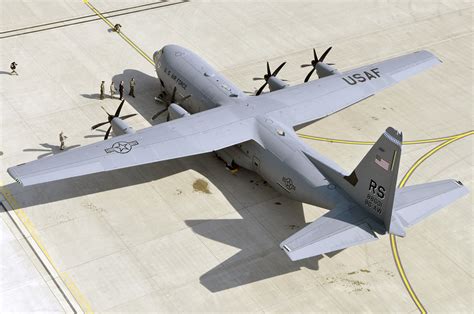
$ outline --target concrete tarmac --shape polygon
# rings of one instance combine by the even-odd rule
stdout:
[[[127,121],[135,130],[151,126],[151,116],[161,108],[153,99],[159,88],[153,66],[126,41],[115,33],[82,1],[46,1],[2,0],[0,14],[0,106],[1,113],[0,200],[6,207],[0,214],[1,251],[0,302],[1,311],[44,311],[271,312],[414,312],[419,311],[400,279],[387,235],[376,242],[293,263],[278,247],[282,240],[326,212],[322,209],[285,199],[253,173],[243,170],[231,175],[222,163],[210,154],[24,188],[16,184],[5,171],[8,167],[59,152],[59,131],[65,131],[68,149],[100,141],[105,132],[89,130],[92,125],[107,119],[100,105],[112,113],[119,104],[119,99],[98,100],[100,82],[137,81],[136,98],[127,97],[122,114],[140,113]],[[459,1],[426,1],[210,2],[93,1],[89,3],[107,15],[112,23],[121,23],[123,33],[148,56],[166,44],[175,43],[195,51],[245,91],[254,92],[261,82],[251,78],[264,75],[266,60],[274,67],[287,60],[279,75],[293,85],[302,83],[308,69],[299,66],[311,60],[313,47],[321,54],[328,46],[334,46],[327,59],[341,71],[417,50],[429,49],[444,63],[337,114],[316,122],[298,133],[339,139],[373,141],[390,125],[403,132],[406,140],[442,137],[473,130],[473,2]],[[399,252],[409,282],[426,311],[471,312],[473,307],[473,223],[471,194],[408,230],[407,237],[397,239]],[[461,180],[472,192],[473,159],[471,135],[439,150],[417,168],[406,185],[450,178]],[[303,140],[348,170],[353,169],[370,147]],[[421,156],[440,143],[404,145],[400,169],[400,179]],[[19,76],[9,76],[9,63],[17,61]]]

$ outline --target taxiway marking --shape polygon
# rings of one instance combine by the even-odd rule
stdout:
[[[403,187],[414,172],[424,161],[441,149],[454,142],[474,134],[474,130],[473,130],[450,136],[430,139],[425,139],[409,141],[405,141],[401,144],[406,145],[423,144],[428,143],[443,142],[426,153],[415,162],[410,168],[400,182],[399,187]],[[426,314],[427,312],[419,299],[413,289],[404,270],[401,260],[396,242],[396,238],[394,235],[390,235],[390,239],[392,254],[394,258],[397,269],[405,287],[411,298],[421,313]],[[354,145],[372,145],[376,142],[366,141],[361,141],[337,139],[319,137],[303,134],[298,134],[299,137],[318,141]]]
[[[412,299],[421,313],[426,314],[426,310],[419,299],[416,295],[410,283],[409,282],[401,262],[396,242],[396,238],[394,235],[390,235],[390,240],[392,252],[398,271],[403,282]],[[399,185],[400,188],[404,186],[415,170],[427,159],[439,150],[456,141],[462,139],[466,137],[474,134],[474,129],[457,135],[445,141],[437,146],[426,153],[415,162],[402,179]]]
[[[361,141],[351,140],[337,139],[307,135],[298,133],[297,135],[302,138],[318,141],[334,143],[346,144],[355,145],[372,145],[376,143],[373,141]],[[456,138],[466,133],[462,133],[454,135],[450,136],[428,139],[424,139],[408,141],[403,141],[402,145],[412,145],[419,144],[432,143],[446,141]]]
[[[122,30],[120,30],[120,31],[116,33],[121,37],[133,48],[143,57],[150,63],[154,66],[155,66],[155,64],[153,60],[140,48],[124,34]],[[89,1],[90,0],[83,0],[84,3],[99,17],[108,25],[109,25],[111,29],[114,29],[114,25],[96,9]]]
[[[8,189],[0,181],[0,193],[9,206],[19,219],[45,257],[54,271],[61,279],[66,286],[81,309],[82,310],[87,313],[93,313],[90,304],[66,272],[61,272],[57,267],[40,239],[39,234],[29,218]]]

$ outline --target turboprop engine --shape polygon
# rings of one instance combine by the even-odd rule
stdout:
[[[313,74],[315,70],[319,78],[321,78],[335,74],[339,74],[339,72],[333,67],[334,63],[324,63],[324,60],[329,52],[332,48],[333,47],[329,47],[322,55],[319,59],[318,57],[315,49],[313,49],[313,59],[310,64],[305,64],[301,65],[302,68],[307,67],[312,67],[312,68],[305,78],[304,82],[308,82],[312,74]]]
[[[172,120],[184,117],[184,116],[188,116],[191,114],[179,105],[175,103],[171,103],[168,108],[169,115],[169,119]]]
[[[286,63],[287,62],[284,62],[278,66],[276,70],[272,72],[271,72],[269,63],[268,61],[266,65],[267,73],[262,77],[254,77],[253,79],[254,81],[259,80],[265,80],[265,82],[259,89],[256,93],[255,95],[257,96],[261,94],[266,86],[268,85],[271,92],[274,91],[282,89],[288,86],[288,84],[284,82],[287,80],[277,78],[276,76]]]
[[[103,122],[96,124],[91,127],[92,130],[96,129],[103,125],[110,124],[110,125],[105,134],[104,139],[105,141],[109,136],[112,129],[115,136],[133,133],[136,131],[131,127],[123,120],[127,119],[136,115],[137,114],[131,114],[123,116],[119,116],[125,100],[123,100],[120,104],[116,111],[114,115],[109,114],[104,107],[100,107],[108,114],[108,121]]]
[[[191,97],[191,95],[186,95],[188,96],[183,97],[178,101],[176,97],[176,87],[174,87],[171,96],[169,100],[158,99],[159,102],[165,105],[165,108],[159,111],[154,115],[153,115],[151,119],[154,120],[160,115],[165,112],[167,112],[166,122],[167,121],[187,116],[191,114],[178,104],[183,102]]]

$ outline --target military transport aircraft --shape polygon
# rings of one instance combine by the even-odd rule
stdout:
[[[293,261],[345,248],[377,239],[377,234],[387,233],[405,237],[405,229],[466,194],[468,190],[459,181],[447,180],[399,188],[396,184],[401,154],[402,134],[389,126],[353,172],[347,173],[332,161],[320,155],[298,138],[295,130],[359,102],[400,81],[441,62],[429,51],[419,51],[341,73],[324,61],[329,49],[319,59],[315,51],[305,83],[290,87],[276,76],[285,63],[272,72],[268,63],[263,85],[254,97],[246,95],[196,54],[177,45],[168,45],[153,54],[157,73],[163,91],[158,99],[166,107],[152,119],[167,111],[167,122],[136,131],[129,127],[119,116],[123,101],[114,115],[109,115],[108,121],[95,126],[110,124],[106,140],[9,168],[7,173],[24,186],[210,152],[216,152],[231,168],[239,166],[256,172],[278,191],[289,198],[331,210],[281,243],[281,247]],[[315,70],[320,79],[308,81]],[[261,94],[267,84],[271,92]],[[107,139],[112,128],[115,137]]]

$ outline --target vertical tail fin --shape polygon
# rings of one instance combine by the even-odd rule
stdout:
[[[389,126],[350,175],[344,176],[327,165],[308,155],[307,156],[326,178],[341,188],[350,198],[367,211],[377,220],[383,223],[387,231],[393,234],[402,236],[406,235],[404,229],[392,213],[401,153],[402,134]]]

